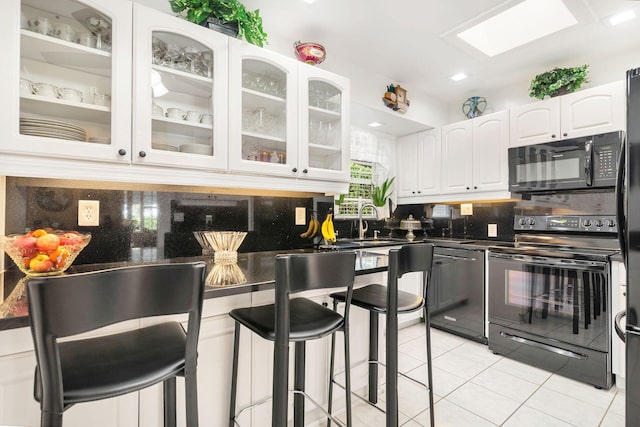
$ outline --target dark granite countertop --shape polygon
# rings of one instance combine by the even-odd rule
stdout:
[[[77,265],[72,266],[66,273],[77,273],[144,264],[149,264],[203,261],[207,262],[207,285],[205,289],[205,299],[221,297],[257,291],[273,289],[275,284],[275,266],[274,259],[277,254],[292,253],[312,253],[317,251],[310,249],[291,250],[245,253],[238,254],[237,266],[220,268],[214,265],[212,257],[201,257],[175,258],[150,262],[131,262]],[[28,326],[26,295],[25,291],[26,277],[19,271],[15,265],[9,265],[6,271],[0,273],[0,280],[3,285],[3,298],[0,304],[0,330],[4,330]],[[364,249],[359,251],[356,261],[356,275],[361,275],[385,271],[387,270],[387,256],[368,252]],[[222,276],[227,284],[220,285]]]

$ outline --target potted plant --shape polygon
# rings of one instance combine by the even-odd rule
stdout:
[[[385,218],[389,216],[389,213],[385,211],[388,207],[387,203],[388,197],[392,194],[391,187],[395,179],[395,177],[384,179],[381,185],[373,185],[372,197],[372,201],[374,205],[377,209],[379,218]]]
[[[187,20],[194,23],[211,27],[216,25],[216,23],[236,25],[237,31],[237,37],[244,38],[247,42],[261,47],[266,43],[267,35],[263,30],[262,19],[259,14],[259,9],[252,11],[247,10],[245,6],[237,0],[169,0],[172,10]]]
[[[536,75],[532,81],[529,90],[529,96],[542,99],[546,96],[552,97],[566,93],[573,92],[581,87],[580,86],[587,81],[588,65],[586,64],[581,66],[568,68],[559,68],[557,67],[552,70]]]

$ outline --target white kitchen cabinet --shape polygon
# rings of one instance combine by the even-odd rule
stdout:
[[[3,13],[0,17],[0,35],[3,41],[0,52],[6,63],[0,72],[6,96],[0,113],[0,126],[9,137],[0,139],[0,152],[32,155],[116,162],[128,162],[131,137],[131,45],[132,24],[131,2],[123,0],[104,2],[89,0],[78,1],[52,0],[45,3],[35,0],[9,0],[3,3]],[[53,36],[54,30],[67,24],[75,34],[89,35],[89,20],[100,28],[100,48],[95,38],[87,42],[88,46],[76,42],[76,38],[63,36],[69,40]],[[21,28],[21,13],[25,22],[31,22],[26,28]],[[32,88],[38,88],[38,93],[32,93]]]
[[[508,189],[508,159],[509,137],[509,114],[507,110],[472,119],[473,135],[473,191],[502,191]]]
[[[583,90],[572,93],[517,107],[511,108],[510,113],[511,122],[510,129],[510,146],[514,147],[610,132],[625,129],[625,86],[623,80]]]
[[[307,64],[298,62],[298,135],[298,176],[306,178],[345,181],[349,180],[350,151],[349,124],[350,87],[348,79]]]
[[[298,96],[298,62],[270,51],[238,40],[229,39],[229,168],[234,171],[239,171],[293,177],[297,176],[298,158],[297,110]]]
[[[411,202],[411,199],[403,199],[413,197],[439,194],[441,187],[441,132],[439,128],[409,135],[399,138],[396,145],[397,149],[397,166],[398,174],[397,185],[400,202]]]
[[[133,140],[132,161],[136,163],[223,170],[227,170],[228,76],[228,37],[215,31],[134,3],[134,53]],[[152,72],[169,91],[160,97],[152,89]]]
[[[36,364],[36,360],[29,327],[0,331],[0,340],[3,344],[0,356],[0,425],[31,426],[40,425],[40,404],[33,398],[34,382],[34,371]],[[63,416],[64,426],[77,427],[85,427],[89,425],[100,427],[129,427],[138,424],[138,392],[133,392],[114,398],[78,404],[65,411]],[[130,328],[133,322],[125,322],[123,327],[108,327],[107,331],[113,331]],[[93,333],[82,336],[97,335]]]
[[[469,195],[460,197],[482,197],[482,193],[495,195],[508,190],[508,156],[509,116],[506,110],[442,127],[442,194],[454,194],[465,193]]]
[[[349,109],[349,85],[346,79],[241,41],[229,39],[230,74],[229,79],[229,170],[282,176],[329,180],[348,181],[349,177]]]
[[[441,127],[442,143],[442,193],[463,193],[469,191],[472,185],[473,149],[472,124],[470,120],[459,122]]]

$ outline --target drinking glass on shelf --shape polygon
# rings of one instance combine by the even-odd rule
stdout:
[[[202,66],[200,74],[206,77],[213,78],[213,55],[211,51],[202,52],[200,60]]]
[[[188,68],[191,74],[197,74],[198,62],[200,58],[201,53],[197,48],[193,47],[186,47],[184,50],[184,56],[188,62]]]
[[[175,66],[176,63],[182,54],[182,52],[181,47],[174,43],[168,43],[166,47],[166,57],[168,60],[168,65],[173,68],[177,67]]]
[[[260,107],[256,108],[256,109],[253,114],[253,127],[256,132],[264,133],[265,129],[265,125],[266,113],[264,108]]]

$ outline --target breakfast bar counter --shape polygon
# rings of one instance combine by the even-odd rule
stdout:
[[[203,261],[207,263],[207,280],[204,299],[215,298],[273,289],[275,282],[275,258],[276,254],[293,253],[312,253],[317,251],[313,249],[295,249],[290,250],[244,253],[239,253],[237,266],[225,266],[221,268],[215,265],[211,256],[166,259],[148,262],[130,262],[76,265],[72,265],[66,274],[78,273],[145,264],[169,263]],[[2,299],[0,303],[0,331],[29,326],[25,287],[27,277],[22,274],[11,261],[7,260],[7,269],[0,274],[0,282],[3,290]],[[386,271],[387,267],[387,256],[359,250],[356,262],[356,275],[362,275]],[[221,277],[226,282],[221,284]]]

